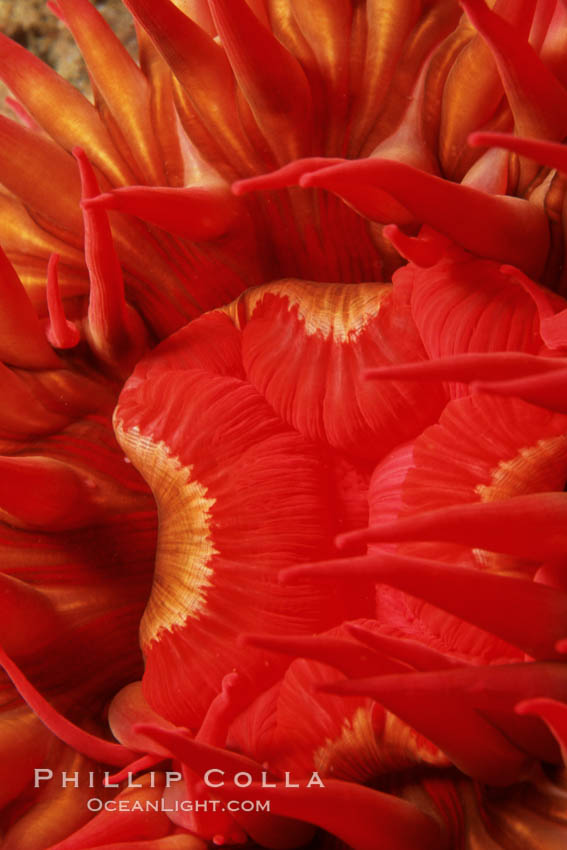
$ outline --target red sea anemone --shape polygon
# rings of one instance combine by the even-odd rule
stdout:
[[[2,718],[0,764],[2,850],[200,850],[210,845],[368,850],[560,850],[567,841],[565,762],[567,750],[567,581],[565,576],[567,447],[564,191],[567,125],[566,9],[561,2],[414,0],[126,0],[138,27],[140,65],[130,58],[88,0],[58,0],[49,7],[70,27],[87,63],[94,93],[93,104],[15,43],[0,40],[0,73],[13,92],[18,121],[0,118],[1,371],[5,400],[0,416]]]

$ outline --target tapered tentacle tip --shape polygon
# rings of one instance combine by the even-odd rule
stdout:
[[[472,147],[490,147],[492,144],[492,134],[475,131],[477,132],[470,133],[467,139],[467,143]]]
[[[76,161],[80,163],[85,162],[87,159],[84,149],[80,146],[77,145],[72,148],[71,152]]]
[[[477,380],[470,383],[469,387],[471,394],[485,393],[494,395],[498,395],[498,382],[482,381]]]
[[[255,633],[243,633],[238,636],[236,642],[239,647],[243,648],[247,648],[251,647],[262,650],[268,648],[270,643],[270,636],[265,634]],[[234,673],[235,676],[238,677],[238,673]]]
[[[249,185],[254,182],[249,180],[244,179],[244,180],[235,181],[235,182],[231,184],[231,190],[232,194],[238,197],[242,196],[254,190],[254,185]]]
[[[236,645],[240,648],[242,648],[255,645],[255,641],[259,635],[242,633],[237,636]]]
[[[392,376],[390,367],[377,367],[364,370],[362,375],[365,380],[371,380],[378,379],[376,380],[390,379]]]
[[[502,264],[499,268],[499,272],[521,286],[537,306],[540,319],[553,316],[554,311],[547,291],[533,280],[520,269],[513,265],[509,264]]]
[[[488,132],[477,132],[470,135],[468,139],[469,145],[504,149],[522,156],[541,164],[565,173],[567,169],[567,152],[565,146],[562,142],[549,141],[545,139],[518,136],[510,133]]]
[[[344,623],[344,625],[347,632],[354,636],[358,638],[368,634],[368,630],[356,623],[350,622]]]
[[[126,779],[130,780],[131,776],[137,773],[150,769],[164,760],[164,755],[144,755],[130,763],[120,770],[110,775],[106,772],[103,782],[103,787],[115,787]]]
[[[237,672],[233,671],[225,675],[222,680],[221,691],[223,694],[227,696],[246,686],[246,683],[243,676]]]
[[[334,540],[335,545],[340,551],[347,550],[354,546],[358,545],[364,538],[366,531],[364,528],[363,530],[344,533],[337,535]]]
[[[323,693],[331,695],[343,695],[351,693],[351,684],[348,679],[330,683],[313,683],[313,691],[316,693]]]
[[[323,578],[328,578],[339,581],[344,580],[349,580],[348,570],[345,573],[345,561],[340,559],[334,560],[306,563],[283,569],[279,572],[278,579],[280,584],[291,584]]]
[[[75,347],[80,341],[80,333],[75,324],[67,320],[59,287],[58,272],[59,254],[52,254],[48,262],[47,285],[47,303],[49,316],[46,326],[46,335],[49,342],[54,348],[67,349]]]
[[[395,223],[383,227],[383,234],[391,243],[401,256],[418,266],[424,268],[429,268],[437,263],[445,251],[448,241],[445,237],[432,231],[423,233],[423,229],[419,236],[413,237],[406,234]]]
[[[173,729],[166,729],[162,726],[156,723],[148,722],[133,723],[132,730],[135,735],[140,735],[149,738],[159,744],[169,750],[175,741],[194,737],[187,727],[177,726]]]
[[[86,210],[93,209],[93,208],[114,209],[118,206],[115,196],[110,192],[106,193],[101,193],[101,194],[91,198],[86,198],[81,201],[81,207]]]
[[[530,699],[528,700],[524,700],[520,702],[515,705],[514,710],[516,714],[521,716],[532,715],[538,715],[537,704],[539,700]]]
[[[527,715],[537,717],[547,724],[560,746],[565,762],[567,755],[567,704],[557,699],[546,697],[537,697],[519,702],[515,707],[515,713],[521,716]]]
[[[279,571],[278,576],[278,581],[280,585],[290,585],[298,582],[304,579],[305,575],[305,569],[303,565],[285,568]]]
[[[157,725],[157,724],[145,722],[135,723],[132,728],[133,732],[138,735],[144,735],[153,739],[155,739],[156,735],[160,736],[164,729]],[[178,731],[183,731],[179,729]]]
[[[340,165],[344,160],[336,158],[314,157],[308,157],[295,160],[274,171],[253,177],[235,181],[231,188],[234,195],[241,195],[256,191],[275,190],[300,185],[308,185],[301,182],[303,177],[307,178],[322,170],[327,170],[333,166]]]

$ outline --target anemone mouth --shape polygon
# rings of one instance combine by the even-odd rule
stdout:
[[[313,553],[329,552],[329,533],[341,501],[350,514],[362,500],[364,477],[357,479],[358,458],[347,459],[357,440],[347,430],[370,428],[354,396],[352,424],[338,428],[335,440],[345,448],[331,463],[329,450],[320,438],[330,427],[338,399],[320,397],[321,410],[327,404],[329,425],[322,426],[321,411],[307,411],[307,419],[294,426],[303,412],[296,402],[286,409],[271,395],[281,414],[277,414],[260,392],[272,364],[263,365],[257,357],[265,330],[280,328],[280,340],[272,333],[275,346],[287,347],[289,330],[317,353],[316,372],[325,367],[326,348],[340,357],[354,347],[380,349],[379,332],[371,326],[382,319],[382,299],[389,295],[389,288],[369,283],[361,288],[287,281],[251,291],[224,311],[208,314],[174,336],[141,363],[123,390],[114,418],[119,442],[155,492],[160,524],[154,587],[141,627],[146,660],[145,688],[149,699],[171,718],[195,726],[206,702],[187,692],[185,705],[175,707],[164,683],[178,653],[186,654],[196,635],[211,646],[208,668],[201,666],[202,691],[212,697],[219,681],[233,664],[231,641],[255,621],[274,631],[285,628],[318,629],[341,618],[336,609],[345,610],[367,591],[355,592],[340,603],[335,594],[305,586],[290,592],[277,583],[276,569]],[[286,381],[292,398],[295,379],[303,380],[308,393],[313,377],[299,373],[297,360],[274,379],[281,387]],[[227,346],[211,345],[206,329],[217,329]],[[243,670],[253,657],[242,652]],[[276,676],[278,664],[266,676]],[[249,600],[235,608],[235,600]]]
[[[198,618],[206,603],[207,589],[210,585],[211,568],[207,566],[212,556],[217,553],[212,543],[210,509],[214,504],[214,499],[208,499],[206,489],[192,477],[192,469],[182,465],[178,458],[172,457],[165,442],[154,443],[149,437],[144,437],[136,426],[127,433],[117,419],[114,426],[119,444],[138,468],[143,468],[145,478],[153,492],[159,495],[159,535],[157,545],[158,554],[152,592],[140,625],[140,639],[143,649],[159,636],[162,629],[170,631],[176,626],[183,625],[187,617]]]

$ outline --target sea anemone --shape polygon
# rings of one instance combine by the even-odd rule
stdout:
[[[0,413],[2,747],[0,758],[1,850],[199,850],[209,845],[367,850],[561,850],[567,841],[567,581],[565,576],[567,440],[564,198],[567,124],[566,8],[557,2],[447,0],[124,0],[138,27],[139,65],[131,59],[89,0],[55,0],[49,7],[70,29],[90,70],[93,103],[14,42],[0,38],[0,74],[11,89],[16,120],[0,117],[0,358],[5,402]]]

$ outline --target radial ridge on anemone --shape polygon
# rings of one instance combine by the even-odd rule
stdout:
[[[8,850],[204,850],[232,846],[288,850],[561,850],[567,845],[567,333],[566,268],[567,6],[558,0],[123,0],[135,24],[139,55],[133,60],[92,0],[56,0],[47,4],[56,26],[68,28],[84,59],[93,95],[87,97],[14,40],[0,34],[0,77],[11,91],[0,125],[0,550],[0,849]]]

